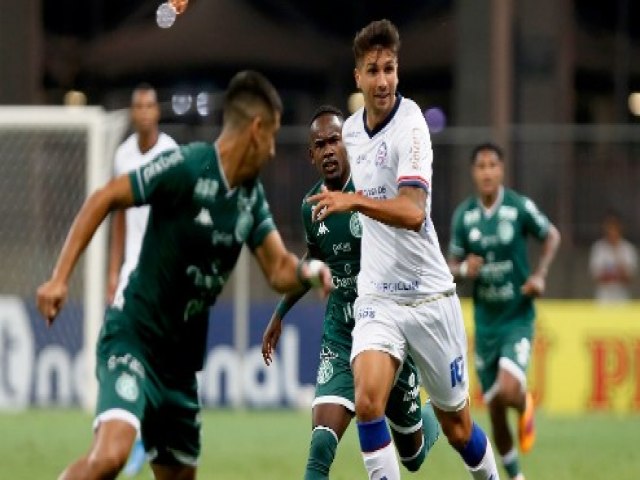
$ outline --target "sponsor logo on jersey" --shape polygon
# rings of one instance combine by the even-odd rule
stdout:
[[[332,276],[332,281],[334,288],[341,289],[351,289],[357,287],[357,276],[343,277]]]
[[[362,163],[366,161],[366,156],[365,154],[361,154],[359,155],[358,155],[355,161],[356,165],[360,165]]]
[[[219,189],[219,183],[217,180],[206,178],[199,178],[194,189],[194,198],[205,200],[213,200],[215,197]]]
[[[344,266],[344,271],[346,274],[350,274],[352,270],[351,264],[347,263]]]
[[[221,244],[225,246],[230,246],[233,242],[234,236],[230,233],[222,231],[214,230],[211,236],[211,241],[214,246]]]
[[[349,253],[352,250],[350,242],[341,242],[332,245],[332,248],[334,255],[338,255],[339,252],[345,253]]]
[[[388,150],[387,145],[384,140],[379,146],[376,154],[375,161],[375,166],[381,168],[389,168],[388,157]]]
[[[144,379],[145,373],[144,368],[141,362],[135,357],[132,354],[128,353],[120,356],[112,355],[110,356],[107,362],[107,368],[111,371],[115,370],[119,366],[126,366],[131,372],[136,374]]]
[[[468,226],[475,223],[479,222],[481,217],[481,214],[479,209],[475,208],[476,209],[470,210],[465,212],[463,218],[463,222],[465,226]]]
[[[515,229],[510,221],[500,221],[498,225],[497,231],[498,237],[503,244],[507,244],[510,243],[514,236]]]
[[[204,207],[202,207],[200,211],[196,217],[195,216],[194,222],[203,226],[212,226],[213,222],[210,213],[208,209]]]
[[[478,228],[474,227],[469,232],[469,241],[474,242],[479,241],[482,236],[482,234]]]
[[[156,176],[184,160],[180,150],[173,150],[171,153],[159,156],[157,159],[146,166],[142,170],[142,175],[145,184],[147,184]]]
[[[324,235],[330,232],[330,231],[323,221],[322,221],[319,226],[318,231],[318,235]]]
[[[357,310],[357,317],[358,319],[362,319],[369,318],[374,319],[376,314],[375,309],[371,307],[366,306]]]
[[[423,142],[422,141],[424,136],[419,128],[413,128],[412,131],[412,142],[410,154],[411,158],[411,165],[412,169],[416,170],[420,170],[420,161],[422,149],[421,147]]]
[[[413,291],[418,290],[420,284],[419,280],[415,280],[408,282],[404,281],[388,282],[372,282],[375,289],[381,292],[386,293],[391,293],[407,291]]]
[[[123,372],[116,381],[115,386],[116,393],[123,399],[127,401],[132,402],[136,401],[139,395],[139,389],[136,378],[132,375],[125,372]]]
[[[383,185],[379,185],[381,186],[376,186],[363,189],[358,191],[357,193],[364,195],[371,198],[382,199],[387,199],[387,188]]]
[[[353,212],[351,216],[349,223],[349,228],[352,235],[356,238],[361,238],[362,234],[362,225],[359,217],[359,213]]]
[[[508,220],[512,222],[516,221],[518,215],[518,211],[515,207],[503,205],[498,209],[498,218],[501,220]]]

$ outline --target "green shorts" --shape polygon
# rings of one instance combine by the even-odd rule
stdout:
[[[140,341],[133,337],[126,325],[131,321],[118,310],[108,309],[97,347],[97,364],[96,371],[99,387],[95,427],[104,421],[116,418],[126,421],[140,430],[144,446],[152,462],[165,465],[196,465],[200,450],[200,409],[195,372],[178,376],[161,375],[152,358],[147,358],[140,345]]]
[[[497,376],[500,368],[507,370],[526,387],[526,374],[530,360],[533,337],[533,322],[518,323],[511,328],[494,329],[487,334],[476,335],[475,342],[475,365],[482,389],[485,402],[491,401],[497,392]]]
[[[342,405],[351,412],[355,412],[354,380],[350,364],[350,348],[323,340],[321,350],[316,385],[315,398],[311,406],[329,403]],[[407,434],[418,430],[422,424],[419,391],[419,379],[417,371],[412,359],[408,358],[404,363],[397,380],[390,394],[385,413],[390,426],[397,432]]]

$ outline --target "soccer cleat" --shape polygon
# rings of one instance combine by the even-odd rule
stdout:
[[[124,468],[123,473],[125,476],[130,477],[136,476],[142,469],[145,463],[146,455],[142,440],[137,439],[133,446],[128,459],[127,463]]]
[[[520,451],[524,454],[528,453],[532,448],[535,442],[536,437],[534,415],[534,405],[533,398],[530,392],[527,392],[525,399],[525,407],[524,412],[520,415],[518,429]]]

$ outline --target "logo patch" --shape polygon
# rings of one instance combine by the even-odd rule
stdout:
[[[497,233],[500,240],[503,244],[507,244],[513,239],[514,235],[514,228],[511,222],[507,221],[501,221],[498,225],[498,229]]]
[[[383,167],[388,167],[387,154],[387,146],[385,141],[383,141],[378,148],[375,159],[375,166],[385,168]]]
[[[318,368],[317,379],[317,383],[321,385],[325,384],[332,378],[333,374],[333,367],[330,361],[326,359],[322,359],[320,363]]]
[[[139,389],[136,378],[132,375],[125,372],[123,372],[117,380],[115,384],[115,389],[117,394],[123,399],[127,401],[132,402],[136,401],[139,395]]]
[[[349,225],[350,231],[353,236],[357,238],[361,238],[362,234],[362,225],[359,218],[359,214],[357,212],[353,212],[351,216],[349,223]]]
[[[194,218],[195,223],[197,223],[203,226],[212,226],[213,222],[210,213],[208,209],[203,207],[200,211],[198,215]]]

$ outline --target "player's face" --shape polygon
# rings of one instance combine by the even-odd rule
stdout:
[[[349,175],[349,170],[348,159],[346,149],[342,140],[342,122],[338,116],[329,113],[319,116],[312,124],[310,130],[310,141],[309,152],[311,160],[323,178],[328,187],[332,189],[337,189],[342,188]]]
[[[472,176],[478,192],[482,196],[491,196],[495,195],[502,184],[504,176],[504,165],[496,153],[490,150],[481,150],[476,156],[475,160],[472,166]]]
[[[262,116],[255,128],[253,136],[254,150],[254,160],[253,164],[255,168],[256,175],[265,163],[275,157],[275,138],[280,126],[280,114],[276,112],[271,120],[266,120]]]
[[[395,103],[395,98],[398,81],[397,68],[398,64],[397,57],[390,49],[373,49],[365,54],[364,58],[360,61],[355,70],[356,85],[360,88],[364,96],[365,107],[369,113],[379,117],[383,117],[391,111]]]
[[[155,92],[152,90],[139,90],[133,93],[131,112],[131,116],[134,129],[140,134],[148,133],[156,129],[160,118],[160,113]]]

